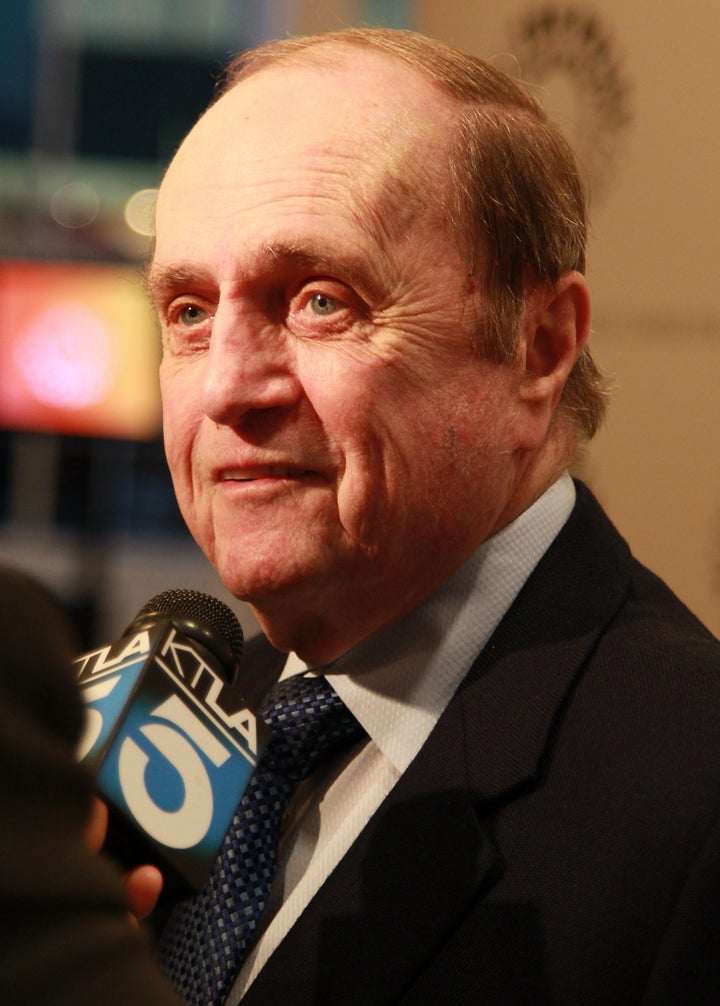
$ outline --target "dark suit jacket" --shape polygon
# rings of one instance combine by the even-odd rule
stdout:
[[[720,645],[653,574],[636,562],[589,492],[581,485],[575,510],[472,668],[419,755],[265,967],[243,1000],[244,1006],[354,1006],[468,1004],[547,1006],[718,1004],[720,994]]]
[[[109,863],[89,853],[81,836],[89,810],[92,782],[75,762],[74,752],[82,722],[82,707],[71,676],[70,663],[74,648],[63,619],[51,598],[21,573],[0,568],[0,1003],[4,1006],[166,1006],[177,1003],[158,971],[146,941],[129,922],[119,874]]]

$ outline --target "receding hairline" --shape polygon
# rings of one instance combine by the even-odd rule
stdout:
[[[347,69],[349,51],[382,58],[388,63],[402,66],[426,84],[447,106],[449,115],[438,122],[438,134],[443,133],[451,186],[457,188],[452,165],[454,160],[453,148],[461,139],[463,123],[475,114],[506,117],[517,124],[524,120],[547,125],[548,118],[544,108],[521,84],[487,61],[466,51],[411,30],[383,28],[350,28],[345,30],[271,40],[240,54],[229,64],[216,94],[216,101],[244,82],[268,71],[306,67],[341,71]],[[399,105],[397,114],[412,119],[413,113]],[[467,229],[461,213],[456,222],[460,233]],[[433,172],[428,172],[425,190],[433,183]],[[480,263],[474,259],[473,270]]]
[[[346,66],[347,49],[362,50],[404,64],[421,78],[434,84],[443,95],[453,98],[459,105],[487,104],[524,110],[544,122],[547,117],[542,105],[519,83],[484,59],[440,41],[409,30],[382,28],[350,28],[340,31],[272,40],[240,54],[231,61],[218,85],[218,98],[244,80],[274,66],[311,65],[339,68]]]

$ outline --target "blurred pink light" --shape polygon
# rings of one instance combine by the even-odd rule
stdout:
[[[56,305],[50,307],[39,316],[15,345],[15,358],[25,380],[36,399],[47,405],[69,409],[79,409],[102,402],[113,382],[111,336],[101,318],[81,306],[71,305]]]

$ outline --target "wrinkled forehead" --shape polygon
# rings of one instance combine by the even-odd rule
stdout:
[[[420,214],[438,206],[448,185],[449,120],[456,110],[451,100],[427,79],[399,61],[377,53],[365,53],[348,47],[351,59],[304,59],[266,67],[238,83],[207,111],[183,143],[164,180],[160,195],[183,186],[188,190],[213,184],[226,188],[255,178],[259,194],[265,179],[272,177],[300,190],[315,181],[333,192],[387,217],[387,226],[401,231]]]

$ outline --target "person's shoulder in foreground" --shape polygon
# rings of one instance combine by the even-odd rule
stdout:
[[[104,858],[95,856],[84,843],[92,791],[91,779],[77,765],[74,754],[82,723],[82,706],[71,676],[70,663],[74,653],[71,634],[51,595],[19,571],[0,567],[0,880],[0,1001],[6,1006],[97,1006],[125,1006],[129,1003],[168,1006],[177,1002],[156,966],[143,935],[130,921],[119,874]]]

